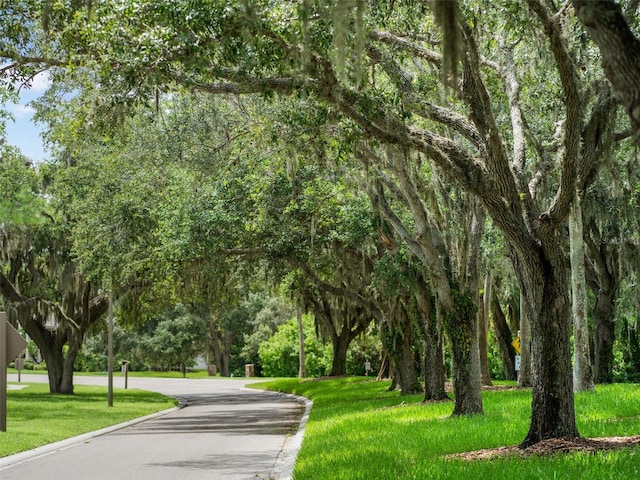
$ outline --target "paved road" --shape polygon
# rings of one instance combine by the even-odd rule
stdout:
[[[102,435],[68,441],[28,455],[0,458],[0,480],[33,480],[43,478],[50,480],[174,480],[206,480],[289,479],[303,432],[299,428],[306,408],[300,401],[288,396],[244,389],[248,381],[225,379],[156,379],[130,377],[128,387],[154,391],[180,398],[188,406]],[[75,384],[106,384],[105,377],[76,377]],[[23,381],[34,382],[36,376],[22,376]],[[116,378],[113,386],[121,388],[122,379]],[[17,381],[10,374],[9,381]]]

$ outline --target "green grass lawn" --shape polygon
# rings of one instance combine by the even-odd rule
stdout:
[[[314,403],[294,472],[294,480],[319,479],[365,479],[369,480],[426,479],[532,479],[623,479],[640,478],[640,448],[592,454],[576,453],[552,457],[514,458],[468,461],[443,458],[449,454],[517,444],[523,440],[528,430],[531,399],[531,390],[486,391],[483,395],[485,416],[450,418],[453,402],[421,404],[422,396],[401,396],[396,392],[386,392],[389,382],[376,382],[359,377],[324,381],[291,379],[259,384],[252,386],[294,393],[311,398]],[[640,435],[640,386],[631,384],[598,386],[597,392],[577,394],[576,410],[579,432],[585,437]]]
[[[182,373],[177,371],[129,371],[128,373],[129,377],[169,378],[182,378]],[[188,370],[186,377],[189,378],[216,378],[209,376],[207,370]],[[20,374],[28,380],[28,375],[34,374],[47,375],[47,371],[43,370],[22,370]],[[74,376],[107,376],[107,372],[74,372]],[[119,365],[114,368],[114,377],[122,377],[121,368]],[[17,370],[10,368],[6,371],[11,374],[18,374]]]
[[[73,436],[106,427],[176,406],[176,400],[156,393],[132,389],[114,389],[114,407],[107,407],[107,388],[101,387],[74,385],[74,395],[51,395],[47,384],[37,384],[21,383],[20,386],[28,385],[22,390],[8,390],[7,395],[7,432],[0,432],[0,458]]]

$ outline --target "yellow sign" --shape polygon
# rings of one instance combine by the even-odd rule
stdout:
[[[520,344],[520,336],[517,336],[513,342],[511,344],[519,355],[521,353]]]

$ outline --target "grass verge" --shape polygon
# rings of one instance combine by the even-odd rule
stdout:
[[[100,429],[176,406],[176,400],[157,393],[132,389],[114,389],[114,407],[107,407],[107,389],[102,387],[74,385],[74,395],[54,395],[49,393],[49,386],[45,384],[21,383],[25,388],[18,390],[8,390],[7,395],[7,432],[0,432],[0,458],[80,434]]]
[[[129,371],[128,373],[129,377],[162,378],[183,378],[182,373],[177,371]],[[189,370],[187,373],[186,378],[217,378],[215,377],[209,377],[207,370]],[[22,370],[21,374],[28,382],[28,375],[47,375],[47,370]],[[108,376],[106,372],[74,372],[74,376],[83,376],[104,377]],[[114,377],[123,377],[119,366],[117,366],[114,371]],[[11,367],[7,371],[8,374],[16,374],[19,372]]]
[[[521,480],[560,479],[619,479],[640,478],[640,449],[627,449],[619,451],[562,454],[554,457],[533,457],[525,460],[512,457],[473,461],[443,458],[450,454],[516,444],[523,440],[528,430],[531,399],[531,390],[511,390],[488,391],[483,394],[485,416],[450,418],[453,402],[422,404],[422,396],[399,396],[397,392],[386,392],[389,382],[377,382],[361,378],[344,378],[320,381],[290,379],[251,385],[254,387],[289,392],[310,398],[314,403],[306,428],[304,441],[296,463],[294,474],[295,480],[330,478],[334,480],[365,480],[492,478]],[[576,399],[576,412],[579,431],[583,437],[628,436],[640,434],[640,387],[630,384],[600,385],[595,392],[577,394]]]

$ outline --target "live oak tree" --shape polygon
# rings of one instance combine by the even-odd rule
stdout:
[[[81,272],[71,254],[72,243],[68,239],[70,227],[63,213],[49,204],[46,208],[42,203],[42,211],[27,214],[31,221],[25,223],[16,220],[16,214],[4,219],[0,225],[0,237],[2,248],[0,259],[0,295],[12,321],[21,326],[38,347],[47,364],[50,392],[55,393],[73,394],[73,366],[85,335],[89,328],[98,321],[107,310],[107,297],[99,291],[98,285]],[[32,206],[40,203],[35,195],[39,190],[22,190],[20,201],[26,212]],[[27,179],[31,171],[24,166],[20,168],[14,164],[10,175],[2,176],[6,180],[21,171]],[[1,165],[9,165],[6,157]],[[31,201],[22,195],[32,195]]]
[[[625,343],[619,335],[625,335],[624,329],[619,328],[629,314],[628,308],[634,301],[634,296],[627,293],[628,286],[634,284],[638,267],[636,250],[638,242],[637,201],[637,159],[634,154],[624,149],[617,149],[603,166],[600,179],[589,189],[588,202],[583,206],[585,221],[585,245],[588,252],[586,264],[586,273],[587,283],[595,300],[593,305],[592,316],[593,320],[594,374],[596,383],[609,383],[614,381],[614,344],[621,345]]]
[[[311,162],[301,159],[294,175],[287,180],[283,169],[276,173],[265,191],[269,196],[258,202],[263,213],[260,229],[265,242],[271,242],[266,253],[271,263],[283,263],[285,271],[298,269],[307,277],[307,282],[301,282],[297,291],[292,291],[304,309],[314,314],[318,331],[323,339],[331,343],[333,347],[331,375],[346,375],[347,350],[354,339],[364,332],[374,319],[380,317],[380,307],[369,291],[374,265],[381,252],[381,241],[376,242],[373,216],[366,197],[349,188],[344,179],[332,173],[330,169],[320,170],[312,157]],[[277,275],[279,269],[271,269]]]
[[[187,369],[194,365],[196,357],[204,351],[206,344],[206,325],[205,321],[192,313],[183,305],[179,304],[171,311],[161,318],[153,333],[145,340],[144,345],[155,362],[168,370],[174,366],[178,365],[182,374],[185,378]]]
[[[573,0],[572,4],[576,15],[600,50],[604,73],[611,83],[622,103],[631,122],[632,143],[638,145],[640,135],[640,70],[639,66],[640,52],[640,42],[630,28],[629,21],[635,17],[637,9],[637,2],[629,2],[625,13],[621,4],[613,1]],[[592,277],[598,293],[594,312],[595,330],[595,375],[596,381],[612,381],[612,349],[614,333],[612,322],[612,301],[617,290],[616,247],[607,246],[605,242],[594,242],[589,231],[588,236],[588,248],[593,259]],[[596,238],[601,238],[598,229],[592,224]]]
[[[479,248],[484,224],[484,216],[473,200],[464,195],[459,195],[448,187],[440,188],[441,179],[427,168],[420,165],[420,161],[410,162],[399,153],[389,149],[387,153],[388,160],[384,161],[369,149],[358,154],[364,157],[365,170],[373,172],[372,202],[382,213],[412,254],[418,259],[425,271],[423,275],[429,279],[429,286],[433,293],[436,317],[450,340],[454,372],[453,379],[455,402],[453,414],[477,414],[483,411],[481,394],[477,312],[478,273]],[[408,215],[398,214],[390,199],[407,209]],[[425,364],[426,371],[439,371],[439,365]],[[439,342],[437,338],[428,337],[424,340],[436,342],[426,348],[436,348]],[[430,322],[429,315],[424,315],[424,322]],[[439,361],[429,354],[425,358]],[[431,330],[432,326],[426,325],[425,330]]]
[[[621,199],[616,193],[625,189],[621,186],[616,187],[619,177],[613,178],[607,176],[610,181],[609,185],[599,184],[593,187],[589,196],[591,200],[585,209],[585,243],[588,253],[586,264],[586,281],[595,299],[592,313],[593,317],[594,357],[594,379],[596,383],[613,383],[614,359],[614,344],[616,337],[615,306],[624,273],[621,270],[621,265],[631,265],[631,263],[621,262],[621,258],[632,252],[627,249],[630,240],[628,236],[629,229],[626,220],[619,221],[630,217],[623,213],[631,204],[625,194]],[[631,241],[631,246],[636,242]]]
[[[386,238],[388,251],[376,262],[373,284],[376,288],[379,303],[384,313],[379,323],[380,334],[385,352],[389,357],[391,366],[395,373],[391,387],[399,387],[402,393],[408,394],[423,390],[417,383],[414,358],[417,348],[416,343],[419,338],[423,346],[424,401],[440,401],[448,398],[445,391],[445,377],[442,324],[437,321],[433,295],[428,282],[424,277],[424,266],[409,253],[402,243],[395,240],[395,236],[380,229],[380,235]]]
[[[185,239],[180,234],[181,221],[188,212],[178,200],[189,201],[188,196],[173,195],[167,204],[165,193],[187,192],[193,189],[188,176],[157,162],[147,162],[145,171],[137,168],[130,158],[142,161],[150,157],[141,144],[129,144],[125,134],[115,143],[82,134],[81,128],[74,131],[73,115],[58,114],[50,123],[49,135],[56,140],[61,152],[57,167],[42,166],[41,172],[51,171],[47,178],[48,210],[35,225],[4,224],[2,234],[4,247],[1,292],[13,316],[37,344],[47,364],[51,391],[57,393],[73,393],[73,364],[88,328],[102,318],[107,308],[107,295],[99,289],[103,279],[109,280],[112,287],[117,282],[116,298],[125,293],[139,297],[142,290],[155,283],[155,306],[156,312],[174,297],[177,258],[180,252],[175,248]],[[31,203],[21,200],[23,212],[27,212]],[[11,172],[27,171],[14,165]],[[147,295],[146,301],[150,302],[154,297]]]

